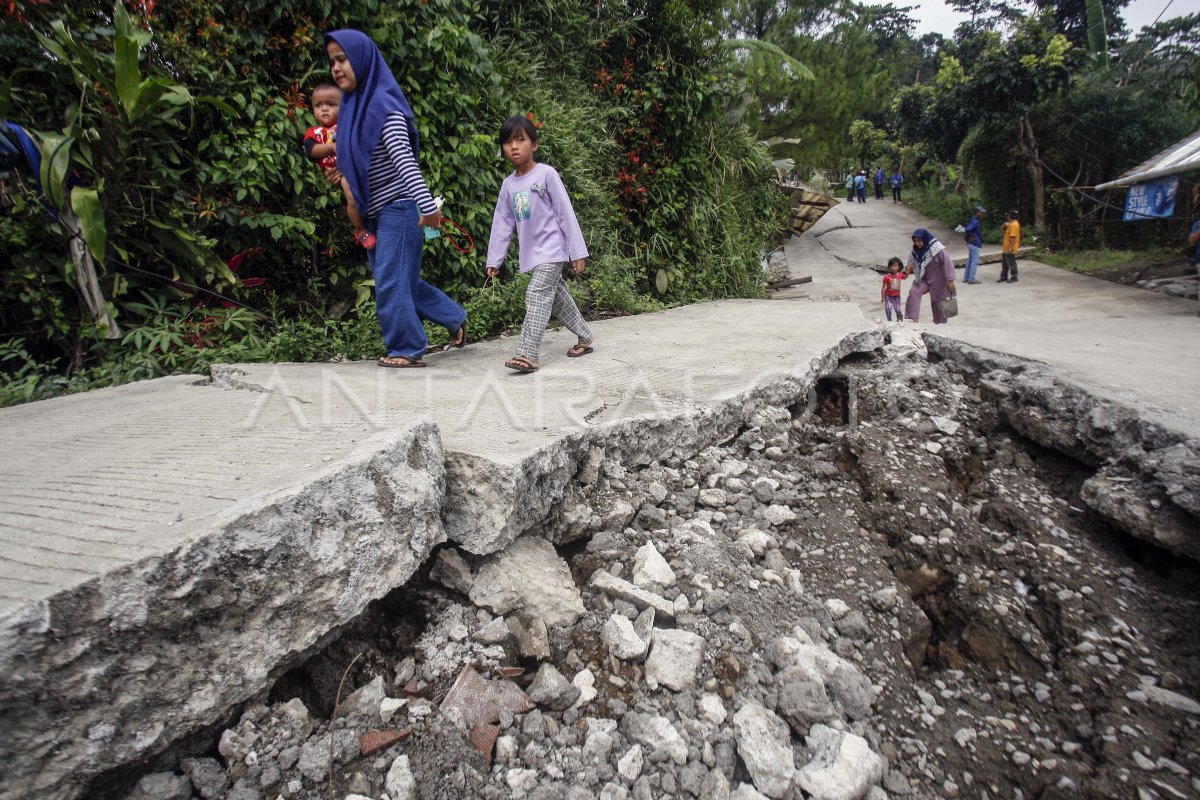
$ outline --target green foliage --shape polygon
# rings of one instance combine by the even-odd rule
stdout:
[[[374,358],[382,347],[371,297],[373,283],[361,249],[352,243],[340,196],[305,157],[299,141],[310,122],[306,92],[327,76],[321,33],[339,27],[363,28],[376,40],[413,105],[422,135],[421,168],[432,190],[447,197],[447,214],[485,246],[499,183],[510,167],[497,155],[496,131],[506,115],[534,111],[545,124],[541,157],[558,168],[568,186],[592,255],[587,273],[572,286],[582,307],[597,315],[632,313],[698,299],[761,293],[760,258],[783,213],[766,153],[746,128],[724,117],[756,82],[768,81],[771,58],[803,76],[804,66],[771,43],[734,50],[716,35],[723,5],[715,0],[643,1],[592,7],[564,0],[408,0],[347,4],[302,0],[222,6],[211,0],[160,3],[51,0],[22,9],[28,18],[0,20],[0,107],[26,127],[43,132],[46,189],[54,200],[70,198],[124,337],[110,342],[99,339],[77,296],[63,232],[37,205],[33,176],[20,176],[0,231],[0,341],[20,341],[1,367],[18,388],[4,397],[38,397],[123,380],[202,370],[215,360]],[[467,305],[473,340],[513,326],[523,317],[523,278],[482,289],[483,254],[462,255],[442,238],[426,246],[423,275]],[[214,293],[270,311],[269,319],[217,307]],[[434,329],[430,342],[444,342],[447,333]]]
[[[1035,256],[1040,262],[1073,272],[1084,273],[1135,265],[1139,268],[1143,268],[1179,261],[1179,254],[1177,250],[1154,248],[1132,250],[1110,249],[1105,248],[1062,251],[1040,249]]]

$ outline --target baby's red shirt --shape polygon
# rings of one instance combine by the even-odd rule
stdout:
[[[336,136],[336,125],[328,127],[320,126],[315,126],[311,127],[307,130],[304,138],[305,142],[311,141],[317,144],[327,144],[333,142]],[[321,158],[318,162],[319,166],[325,169],[336,167],[336,155],[331,155]],[[305,145],[306,153],[311,153],[312,145]]]

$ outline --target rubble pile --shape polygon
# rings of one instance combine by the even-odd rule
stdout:
[[[527,535],[493,556],[479,557],[444,546],[412,583],[375,606],[321,655],[283,679],[202,751],[183,753],[111,795],[138,800],[271,800],[453,798],[639,798],[881,800],[888,797],[1190,797],[1200,791],[1200,628],[1195,625],[1200,569],[1115,530],[1075,499],[1091,470],[1021,438],[964,378],[918,349],[897,347],[845,365],[807,402],[756,417],[758,424],[690,459],[648,464],[635,471],[604,461],[595,478],[614,504],[645,497],[629,525],[558,546]]]

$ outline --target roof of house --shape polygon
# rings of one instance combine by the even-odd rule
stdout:
[[[1127,172],[1115,180],[1097,185],[1096,190],[1128,186],[1186,172],[1200,170],[1200,130],[1150,158]]]

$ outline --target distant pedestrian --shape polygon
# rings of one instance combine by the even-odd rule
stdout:
[[[968,259],[964,273],[964,279],[967,284],[977,284],[981,282],[975,278],[980,261],[982,242],[981,222],[986,212],[984,208],[976,205],[974,214],[964,231],[964,236],[968,249]]]
[[[847,197],[847,202],[853,202],[855,194],[855,176],[853,171],[849,171],[846,176],[844,189],[846,189]]]
[[[918,322],[923,295],[930,294],[934,324],[943,324],[949,321],[941,312],[941,302],[956,294],[953,263],[943,244],[924,228],[915,230],[912,236],[912,251],[905,272],[915,278],[910,289],[904,310],[906,318],[913,322]]]
[[[893,173],[890,179],[890,184],[892,192],[893,204],[901,203],[901,193],[904,182],[904,177],[901,170],[898,167]]]
[[[854,189],[859,203],[866,203],[866,175],[865,170],[860,170],[854,177]]]
[[[573,358],[593,353],[593,335],[578,309],[564,279],[564,272],[569,269],[577,275],[583,272],[588,251],[568,194],[559,173],[552,166],[533,160],[539,145],[539,132],[530,117],[518,115],[509,118],[500,126],[499,141],[502,153],[515,169],[502,183],[494,213],[486,263],[487,276],[494,278],[498,273],[515,231],[518,238],[520,271],[532,274],[526,292],[526,311],[515,356],[504,363],[507,368],[530,374],[538,369],[541,342],[551,315],[577,336],[577,343],[568,349],[567,356]]]
[[[883,189],[885,181],[885,174],[883,168],[877,165],[874,175],[874,181],[875,199],[881,200],[884,199]]]
[[[1191,256],[1191,265],[1196,266],[1200,265],[1200,217],[1193,222],[1190,230],[1188,240],[1189,246],[1193,248]]]
[[[888,322],[892,321],[894,312],[896,321],[901,322],[905,319],[901,306],[901,293],[903,281],[908,275],[902,272],[904,263],[897,257],[892,257],[887,263],[888,273],[882,277],[881,296],[881,301],[884,305],[885,312]]]
[[[1021,229],[1019,221],[1019,212],[1015,209],[1006,212],[1006,218],[1003,224],[1002,255],[1002,269],[998,282],[1018,283],[1017,253],[1020,246]]]

